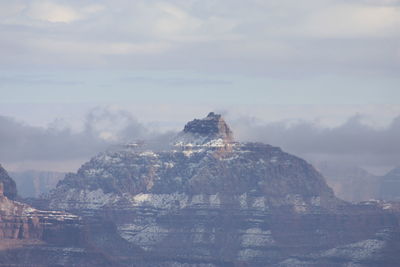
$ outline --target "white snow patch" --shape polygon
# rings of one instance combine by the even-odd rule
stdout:
[[[311,204],[314,206],[321,206],[321,198],[318,196],[314,197],[312,197],[311,200]]]
[[[259,250],[251,249],[243,249],[245,250],[240,250],[238,254],[238,259],[241,260],[249,260],[254,258],[263,256],[263,252]]]
[[[139,154],[140,156],[153,157],[157,157],[157,154],[153,153],[155,152],[149,151],[145,151]]]
[[[322,253],[321,256],[330,257],[334,257],[347,258],[356,261],[369,259],[374,257],[374,255],[384,248],[387,242],[380,240],[372,239],[363,240],[358,242],[328,250]]]
[[[141,193],[139,194],[138,194],[133,197],[133,201],[136,203],[142,203],[150,199],[150,194],[145,194]]]
[[[88,169],[84,171],[85,175],[89,177],[91,177],[98,176],[102,174],[104,170],[103,168],[91,168],[93,169]]]
[[[188,204],[188,197],[187,195],[182,193],[164,194],[145,194],[139,193],[141,194],[135,195],[132,199],[133,205],[136,206],[141,206],[141,205],[154,207],[155,208],[163,209],[182,208],[186,207]]]
[[[197,194],[199,195],[193,195],[192,197],[191,204],[194,205],[203,204],[207,203],[205,201],[205,196],[201,194]]]
[[[69,189],[67,193],[62,195],[62,199],[53,200],[50,206],[59,208],[64,209],[72,209],[76,208],[85,209],[98,209],[107,204],[113,203],[119,200],[121,198],[116,195],[111,193],[105,194],[102,189],[92,190],[87,190]]]
[[[174,163],[172,162],[165,162],[164,165],[166,168],[173,168],[174,167]]]
[[[224,147],[226,144],[223,139],[215,139],[211,140],[211,141],[204,144],[203,145],[203,146],[208,147]]]
[[[201,205],[220,206],[221,204],[220,196],[217,194],[212,195],[200,194],[195,195],[191,196],[183,193],[163,194],[145,194],[141,193],[132,197],[132,206],[148,206],[160,209],[171,210],[169,209],[183,208],[194,205]]]
[[[242,234],[241,239],[241,243],[242,247],[260,247],[268,245],[271,245],[275,243],[274,239],[272,238],[272,234],[270,230],[265,231],[259,228],[249,228]]]
[[[276,156],[275,156],[271,158],[270,161],[271,163],[275,163],[279,161],[278,160]]]
[[[81,248],[72,247],[69,247],[61,249],[65,252],[69,252],[80,253],[85,252],[85,249]]]
[[[241,194],[238,199],[240,204],[240,207],[243,208],[248,208],[247,201],[247,193],[243,193],[245,194]]]
[[[221,202],[220,198],[218,194],[214,194],[216,195],[210,195],[209,197],[209,201],[211,206],[218,206],[222,203]]]
[[[193,150],[185,150],[182,152],[186,157],[190,157],[194,152]]]
[[[307,204],[306,204],[301,196],[297,194],[293,195],[290,194],[286,196],[286,198],[289,203],[289,204],[293,205],[293,208],[295,212],[299,213],[303,213],[307,211]]]
[[[231,161],[239,158],[239,155],[235,154],[234,154],[230,157],[220,159],[223,161]]]
[[[266,208],[265,201],[266,200],[265,197],[255,197],[252,204],[252,207],[258,209],[264,209]]]
[[[196,228],[195,226],[193,238],[194,243],[204,243],[205,241],[205,231],[206,233],[204,226],[197,226]]]

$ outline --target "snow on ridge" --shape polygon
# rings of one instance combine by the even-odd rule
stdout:
[[[182,209],[183,208],[195,205],[208,205],[214,207],[221,205],[221,201],[218,194],[210,195],[201,194],[190,196],[188,194],[175,192],[171,194],[149,194],[141,193],[136,195],[132,197],[132,206],[148,206],[160,209],[166,209],[168,210],[178,208]]]
[[[275,243],[275,240],[273,239],[272,234],[270,230],[263,230],[259,228],[255,227],[253,228],[249,228],[244,231],[241,237],[241,243],[242,247],[262,247],[266,245],[271,245]]]
[[[369,259],[374,257],[374,255],[384,248],[386,244],[386,241],[374,239],[367,239],[358,242],[335,248],[325,251],[320,255],[323,257],[338,257],[345,258],[356,261]]]
[[[75,208],[84,209],[99,209],[105,205],[114,203],[120,199],[120,197],[112,193],[105,194],[102,189],[98,188],[100,189],[95,190],[91,190],[85,189],[86,190],[73,189],[69,189],[65,195],[63,195],[63,199],[57,199],[57,202],[52,201],[50,204],[50,207],[64,209],[77,209]]]

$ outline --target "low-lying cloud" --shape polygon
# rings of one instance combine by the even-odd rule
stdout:
[[[46,128],[30,126],[9,117],[0,116],[0,161],[8,161],[6,162],[33,160],[52,160],[56,161],[86,158],[106,149],[113,145],[128,142],[135,141],[139,139],[150,139],[155,140],[153,143],[160,139],[165,138],[169,134],[161,134],[152,132],[146,127],[135,119],[130,113],[120,110],[116,111],[100,108],[95,108],[88,113],[84,121],[84,126],[82,130],[78,132],[74,131],[70,127],[56,121]]]
[[[286,151],[313,161],[325,161],[358,165],[363,167],[380,168],[388,168],[400,165],[400,116],[394,118],[390,124],[384,128],[376,128],[363,123],[363,116],[357,115],[349,118],[345,123],[335,127],[324,127],[315,122],[305,121],[282,121],[267,123],[261,123],[248,118],[239,118],[230,120],[231,126],[238,140],[262,142],[281,147]],[[59,162],[80,159],[87,159],[96,154],[116,145],[141,140],[146,141],[149,149],[164,149],[168,147],[175,132],[164,132],[153,130],[140,122],[128,111],[103,108],[94,108],[85,116],[83,129],[77,132],[57,121],[46,128],[27,125],[8,117],[0,116],[0,162],[42,161],[51,162]]]
[[[400,116],[396,117],[386,128],[375,128],[362,122],[362,116],[357,115],[350,118],[343,124],[339,126],[330,128],[321,126],[316,123],[307,121],[287,122],[279,122],[262,124],[256,123],[250,119],[240,119],[234,122],[233,126],[239,139],[249,141],[259,141],[282,147],[285,150],[307,158],[314,161],[328,161],[345,162],[361,166],[369,166],[373,167],[386,166],[396,166],[400,165]]]

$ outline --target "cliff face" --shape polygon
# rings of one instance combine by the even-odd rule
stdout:
[[[4,195],[8,198],[12,200],[14,200],[17,196],[17,190],[15,182],[10,178],[6,170],[0,165],[0,183],[2,183],[4,187]]]
[[[26,204],[9,199],[6,194],[5,187],[0,181],[0,265],[5,266],[109,266],[115,264],[106,258],[99,247],[93,248],[93,234],[105,238],[102,234],[97,233],[95,227],[89,231],[87,229],[88,225],[78,216],[59,211],[45,211],[36,209]],[[11,178],[7,176],[8,185],[13,184]],[[102,228],[101,222],[99,222],[97,228]]]

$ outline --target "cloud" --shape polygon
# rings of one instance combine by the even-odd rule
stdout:
[[[95,68],[99,66],[165,70],[178,69],[229,72],[271,73],[278,72],[290,74],[300,69],[312,75],[324,72],[347,72],[389,73],[400,65],[397,42],[400,38],[399,3],[393,0],[375,1],[346,1],[310,0],[293,2],[289,0],[209,1],[144,1],[109,0],[87,1],[83,5],[81,1],[34,1],[21,0],[13,2],[0,1],[1,66],[74,66]]]
[[[79,159],[90,157],[99,152],[104,150],[113,145],[133,141],[140,139],[151,139],[164,138],[164,135],[156,134],[137,121],[132,115],[127,112],[120,110],[100,108],[94,108],[86,116],[83,130],[76,132],[72,130],[60,120],[56,120],[46,128],[30,126],[8,117],[0,116],[0,161],[14,162],[17,161],[41,160],[54,161]]]
[[[387,127],[381,128],[375,128],[363,122],[364,117],[359,114],[350,118],[344,123],[335,127],[323,127],[316,122],[304,121],[282,121],[273,123],[261,124],[253,119],[240,119],[234,122],[233,127],[239,139],[250,141],[259,141],[282,147],[286,151],[302,156],[314,161],[320,161],[325,160],[351,163],[364,166],[396,166],[400,165],[400,116],[396,117]]]
[[[400,26],[400,8],[393,6],[371,6],[348,4],[341,4],[343,5],[332,6],[318,11],[310,15],[300,29],[301,33],[311,34],[309,36],[320,38],[350,38],[354,39],[362,37],[386,37],[392,34],[397,34]]]
[[[389,168],[400,165],[400,116],[393,119],[388,125],[375,127],[365,122],[369,118],[359,115],[352,116],[345,122],[336,126],[324,126],[317,121],[293,120],[283,120],[275,122],[266,123],[247,117],[231,117],[227,114],[229,123],[239,141],[261,142],[281,147],[286,151],[305,158],[313,162],[325,161],[343,164],[350,164],[373,168]],[[0,116],[0,162],[14,163],[42,161],[45,169],[57,163],[72,161],[81,159],[86,160],[99,152],[104,151],[116,145],[145,139],[148,149],[167,149],[176,132],[172,131],[164,132],[156,130],[154,126],[148,127],[138,121],[130,112],[115,108],[94,108],[86,115],[82,129],[78,131],[74,130],[62,120],[57,120],[46,127],[32,127],[8,117]]]
[[[75,9],[68,6],[58,4],[54,2],[46,1],[34,1],[31,5],[28,12],[29,16],[34,19],[46,21],[54,23],[60,22],[65,23],[69,23],[77,20],[80,18],[80,14]]]

